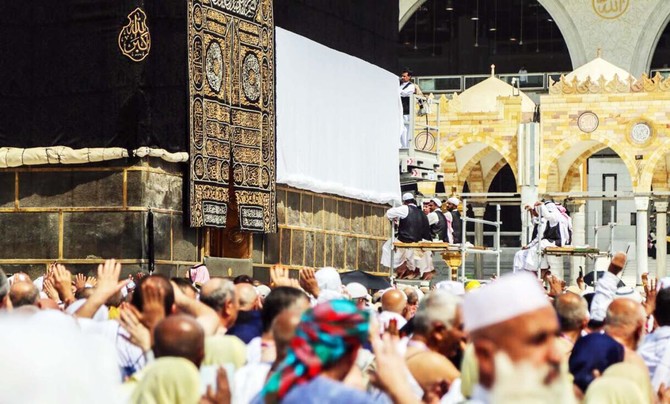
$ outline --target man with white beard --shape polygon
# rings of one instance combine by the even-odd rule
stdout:
[[[544,292],[532,275],[525,273],[504,276],[485,287],[466,295],[463,305],[465,331],[468,332],[473,343],[479,370],[479,384],[473,389],[472,402],[493,403],[553,402],[570,403],[576,402],[569,375],[560,371],[561,357],[556,348],[555,340],[559,327],[556,314]]]

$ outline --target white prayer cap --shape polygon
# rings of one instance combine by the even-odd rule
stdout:
[[[642,297],[633,287],[629,286],[622,286],[617,289],[616,293],[615,298],[626,298],[634,301],[638,303],[642,303]]]
[[[259,296],[260,296],[264,299],[268,296],[271,291],[271,290],[268,286],[264,285],[258,285],[260,286],[256,286],[256,290]]]
[[[368,290],[365,286],[357,282],[352,282],[346,285],[346,290],[351,299],[365,298],[369,298]]]
[[[402,200],[405,201],[414,199],[414,195],[412,193],[408,192],[402,195]]]
[[[432,198],[431,201],[437,205],[439,207],[441,207],[442,203],[442,201],[438,198]]]
[[[555,203],[550,201],[546,201],[548,202],[545,202],[545,206],[548,212],[552,213],[558,210],[558,209]]]
[[[449,197],[451,198],[448,198],[447,202],[457,206],[460,204],[460,200],[458,198],[454,197]]]
[[[484,288],[476,289],[465,295],[463,306],[463,311],[465,331],[470,332],[503,322],[536,310],[551,306],[543,290],[540,286],[536,277],[522,272],[503,276],[489,284]]]
[[[657,282],[657,288],[658,290],[670,287],[670,277],[666,277],[659,279]]]
[[[317,281],[318,285],[321,290],[328,290],[336,292],[341,292],[342,286],[341,279],[339,274],[335,268],[331,267],[324,267],[315,272],[315,277]]]
[[[464,286],[461,282],[451,281],[441,281],[436,284],[435,289],[438,290],[442,290],[450,293],[456,296],[461,296],[461,297],[465,295],[465,290]]]

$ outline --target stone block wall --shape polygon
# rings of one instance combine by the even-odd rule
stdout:
[[[564,186],[566,176],[578,176],[577,167],[591,155],[601,149],[609,147],[621,157],[631,178],[635,192],[649,192],[652,187],[652,181],[656,178],[653,189],[668,189],[666,169],[664,162],[665,156],[670,150],[668,145],[670,120],[670,111],[667,107],[670,97],[670,93],[664,90],[629,93],[609,93],[605,92],[582,94],[550,94],[541,96],[541,126],[542,140],[540,160],[544,163],[541,169],[540,192],[553,192],[566,190]],[[633,124],[644,122],[652,128],[651,138],[645,143],[637,143],[630,137]],[[586,133],[579,129],[578,118],[585,112],[591,112],[598,117],[598,126],[592,133]],[[560,160],[562,167],[557,167]]]
[[[517,135],[519,124],[530,121],[532,115],[521,111],[521,97],[497,97],[501,109],[496,112],[482,112],[476,113],[460,112],[457,107],[452,107],[446,97],[442,96],[440,100],[440,144],[441,168],[445,175],[445,189],[450,190],[453,186],[460,193],[466,180],[472,192],[487,192],[495,176],[505,164],[509,164],[516,178],[518,162]],[[490,166],[484,167],[480,165],[482,160],[494,154],[499,160]],[[460,160],[455,156],[459,153],[466,158]]]
[[[389,206],[374,204],[331,195],[314,193],[280,185],[277,191],[278,233],[262,235],[258,234],[253,236],[253,251],[254,275],[259,279],[269,279],[268,267],[279,263],[292,268],[332,266],[339,269],[356,269],[372,272],[384,272],[388,270],[379,264],[381,257],[381,247],[390,236],[390,225],[384,214]]]
[[[200,260],[201,252],[198,246],[201,232],[190,228],[184,218],[183,201],[183,164],[169,163],[152,158],[139,160],[122,160],[92,165],[19,167],[0,170],[0,265],[8,274],[23,271],[32,275],[41,274],[52,261],[62,262],[74,272],[93,273],[99,263],[108,258],[116,258],[122,261],[125,273],[149,268],[149,230],[147,222],[150,209],[154,216],[154,255],[157,272],[171,275],[184,272],[187,267]]]

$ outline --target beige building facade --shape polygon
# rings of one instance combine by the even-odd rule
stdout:
[[[574,235],[573,245],[586,244],[585,200],[593,197],[593,186],[589,187],[586,161],[595,154],[609,149],[620,158],[632,182],[632,191],[625,195],[620,193],[615,196],[634,200],[636,214],[635,235],[637,277],[647,270],[647,243],[650,200],[656,210],[657,238],[665,241],[666,233],[665,218],[669,193],[670,137],[670,80],[658,75],[649,79],[645,74],[637,78],[624,69],[598,57],[552,84],[547,94],[540,95],[540,113],[533,114],[536,105],[523,93],[493,76],[460,94],[441,100],[442,111],[440,151],[445,179],[445,189],[460,192],[466,182],[471,193],[487,193],[497,172],[508,163],[512,169],[523,204],[543,197],[567,200],[573,217]],[[658,276],[665,274],[665,243],[658,243]],[[533,128],[534,141],[529,143],[529,127]]]

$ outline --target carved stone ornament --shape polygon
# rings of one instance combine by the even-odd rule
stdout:
[[[595,131],[598,127],[599,123],[599,119],[597,115],[590,111],[588,111],[583,113],[578,117],[577,124],[580,130],[585,133],[591,133]]]
[[[650,139],[653,133],[653,131],[649,123],[642,121],[637,121],[631,126],[630,133],[630,138],[632,142],[639,145],[647,143]]]

